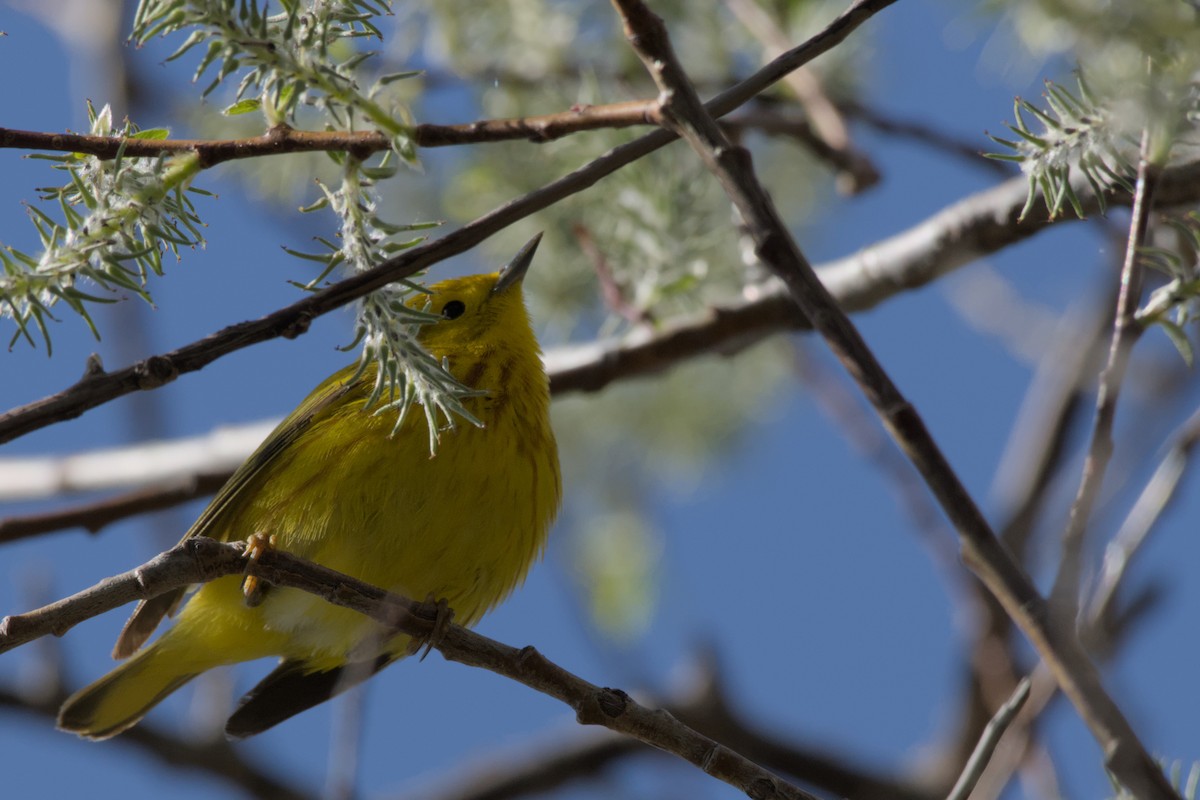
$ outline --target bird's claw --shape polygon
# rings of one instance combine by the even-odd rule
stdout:
[[[425,598],[425,605],[436,605],[436,612],[431,631],[420,640],[414,640],[413,652],[420,652],[418,661],[423,661],[429,654],[441,641],[453,617],[454,613],[445,598],[438,599],[431,593]]]
[[[256,532],[247,538],[245,556],[251,564],[247,564],[247,569],[266,552],[275,547],[275,537],[261,532]],[[248,574],[243,578],[242,587],[245,605],[252,608],[258,606],[265,597],[269,584],[254,575]]]

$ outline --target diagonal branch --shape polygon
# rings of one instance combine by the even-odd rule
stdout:
[[[154,356],[110,374],[97,367],[88,370],[77,384],[59,393],[0,414],[0,444],[59,421],[76,418],[88,410],[131,392],[156,388],[236,350],[277,337],[291,338],[305,333],[313,318],[341,307],[366,294],[473,247],[500,230],[594,184],[598,180],[677,139],[674,133],[658,130],[615,149],[563,177],[491,211],[441,239],[422,244],[385,261],[372,270],[355,275],[259,319],[231,325],[199,341],[161,355]],[[706,106],[711,113],[723,117],[797,68],[837,45],[886,3],[859,2],[810,39],[777,58],[745,80],[718,95]]]
[[[880,174],[869,158],[855,148],[841,112],[828,96],[817,75],[811,69],[801,68],[787,76],[785,83],[799,101],[811,126],[811,133],[815,147],[823,152],[828,161],[837,164],[841,173],[838,177],[838,187],[849,194],[858,194],[879,182]],[[790,48],[789,38],[772,14],[755,0],[725,0],[725,5],[762,44],[768,58],[773,58]]]
[[[84,591],[37,610],[0,619],[0,653],[49,634],[62,635],[77,623],[135,600],[153,597],[173,589],[234,574],[252,574],[275,585],[300,589],[368,616],[389,630],[428,640],[437,626],[438,609],[383,590],[343,574],[276,550],[268,550],[254,560],[244,558],[244,542],[225,544],[201,537],[189,538],[139,568],[108,579]],[[452,623],[431,644],[449,660],[495,672],[569,705],[582,725],[600,725],[676,755],[755,798],[785,798],[791,800],[817,800],[812,795],[778,778],[734,751],[696,732],[666,711],[645,708],[620,689],[600,688],[555,665],[532,647],[516,649]]]
[[[735,203],[755,241],[757,254],[788,287],[791,295],[862,389],[886,428],[919,471],[959,533],[964,560],[996,596],[1038,650],[1104,750],[1107,768],[1140,798],[1179,798],[1104,687],[1071,626],[1053,625],[1044,600],[1021,567],[1002,546],[916,412],[888,376],[858,332],[822,284],[790,235],[753,171],[749,152],[731,145],[701,103],[674,53],[661,20],[639,0],[612,0],[624,22],[628,39],[659,86],[664,119],[692,146]],[[885,7],[889,2],[860,2],[853,7]]]
[[[1044,214],[1016,221],[1026,197],[1027,183],[1018,177],[952,203],[911,228],[863,248],[853,255],[816,267],[819,276],[841,308],[849,312],[866,310],[903,292],[923,286],[983,256],[1046,230],[1050,225]],[[774,334],[812,328],[781,282],[775,281],[756,288],[756,294],[613,338],[552,348],[544,355],[554,395],[598,391],[616,381],[661,373],[684,361],[704,355],[732,355]],[[148,485],[162,479],[161,461],[144,477],[131,476],[120,486],[139,485],[135,491],[63,510],[0,520],[0,543],[78,525],[93,531],[126,516],[175,505],[205,494],[255,447],[269,428],[262,428],[261,433],[248,437],[236,458],[182,467],[172,458],[179,480],[153,488]],[[0,459],[0,498],[19,499],[62,492],[113,488],[111,462],[116,453],[106,452],[102,459],[105,483],[80,485],[66,470],[67,460]],[[1045,463],[1032,473],[1022,472],[1024,496],[1002,538],[1019,556],[1039,494],[1033,490],[1044,485]],[[1176,204],[1200,199],[1200,161],[1165,170],[1158,194]],[[1054,418],[1053,434],[1041,430],[1031,438],[1040,444],[1060,441],[1065,429],[1062,418]],[[1093,212],[1100,202],[1081,185],[1076,189],[1086,212]],[[1077,336],[1066,336],[1065,352],[1088,354]],[[1055,385],[1061,385],[1062,357],[1047,360]],[[31,476],[46,474],[42,490],[30,485]],[[1083,366],[1070,356],[1070,375]],[[1065,382],[1072,393],[1073,398],[1077,377]],[[1117,204],[1128,197],[1116,196],[1107,201]]]
[[[1101,376],[1089,446],[1079,487],[1063,534],[1061,559],[1050,595],[1052,612],[1061,615],[1065,624],[1072,624],[1078,604],[1087,527],[1093,506],[1098,496],[1113,449],[1113,431],[1118,395],[1133,347],[1144,329],[1136,317],[1143,281],[1140,249],[1145,242],[1156,189],[1161,169],[1148,158],[1151,134],[1147,127],[1143,134],[1130,228],[1122,271],[1108,359]]]
[[[968,800],[996,749],[1000,739],[1029,697],[1031,684],[1031,679],[1026,677],[1021,679],[1011,696],[998,710],[986,726],[961,775],[946,800]]]

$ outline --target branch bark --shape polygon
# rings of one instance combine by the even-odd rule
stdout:
[[[304,333],[314,318],[341,307],[366,294],[473,247],[496,232],[589,186],[620,168],[676,140],[675,133],[658,130],[612,150],[583,167],[524,196],[499,207],[438,240],[425,243],[381,263],[378,267],[337,283],[298,302],[256,320],[231,325],[199,341],[161,355],[153,356],[115,373],[106,372],[96,363],[77,384],[55,395],[0,414],[0,444],[59,421],[76,418],[88,410],[134,391],[156,388],[238,349],[277,337],[293,338]],[[792,71],[837,45],[873,14],[872,3],[858,3],[812,38],[777,58],[745,80],[718,95],[708,103],[708,111],[718,116],[726,115]]]
[[[837,305],[795,243],[753,171],[749,151],[731,145],[702,104],[674,53],[662,21],[639,0],[612,0],[624,23],[628,39],[659,87],[664,119],[691,145],[734,202],[755,241],[757,254],[788,287],[791,295],[863,391],[891,435],[920,472],[959,533],[964,560],[986,584],[1038,650],[1104,750],[1107,768],[1139,798],[1179,798],[1142,744],[1117,705],[1108,694],[1071,626],[1054,625],[1045,602],[1027,575],[1004,548],[932,438],[913,406],[904,398],[842,310]],[[883,8],[891,3],[859,1],[851,8]]]
[[[176,588],[241,573],[254,575],[272,584],[301,589],[334,604],[367,615],[388,629],[426,640],[435,632],[438,605],[420,603],[385,591],[338,572],[276,550],[267,550],[254,559],[245,559],[243,542],[225,543],[198,537],[190,538],[138,568],[106,580],[82,592],[33,611],[0,619],[0,654],[48,634],[61,635],[80,622],[135,600],[153,597]],[[708,773],[757,799],[818,800],[810,794],[779,778],[725,746],[694,731],[665,710],[643,707],[622,690],[595,686],[551,662],[532,647],[513,648],[457,625],[449,624],[430,644],[449,660],[495,672],[569,705],[582,725],[600,725],[676,755]]]
[[[259,136],[236,139],[144,139],[68,133],[53,133],[0,128],[0,148],[83,153],[106,159],[118,157],[156,157],[163,154],[196,153],[205,169],[232,160],[301,152],[340,151],[352,153],[361,158],[391,149],[389,136],[376,131],[307,131],[280,124]],[[580,131],[654,124],[647,114],[657,110],[655,102],[637,100],[604,105],[580,105],[563,112],[519,118],[481,120],[463,124],[442,125],[425,123],[414,126],[411,131],[413,142],[420,147],[436,147],[517,140],[545,143]]]
[[[118,741],[136,748],[167,765],[201,771],[240,789],[250,796],[267,800],[318,800],[319,795],[310,793],[263,769],[260,762],[270,760],[255,757],[247,758],[225,738],[198,739],[194,737],[180,737],[161,730],[150,724],[142,723],[125,733]],[[57,716],[59,707],[68,695],[61,691],[31,700],[29,695],[0,687],[0,706],[41,717],[52,722]]]

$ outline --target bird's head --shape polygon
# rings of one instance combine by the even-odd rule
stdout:
[[[524,246],[506,267],[499,272],[451,279],[434,284],[423,294],[410,299],[410,304],[441,317],[438,322],[422,326],[419,337],[421,342],[438,359],[468,354],[484,355],[497,350],[527,349],[536,356],[538,350],[523,299],[522,283],[541,238],[540,232]]]

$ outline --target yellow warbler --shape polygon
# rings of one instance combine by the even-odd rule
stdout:
[[[521,283],[540,238],[539,234],[499,273],[443,281],[418,300],[444,319],[421,328],[420,342],[464,384],[487,392],[464,403],[483,426],[461,425],[430,456],[426,415],[412,412],[393,435],[394,415],[364,410],[374,383],[373,370],[355,378],[355,365],[326,378],[275,430],[222,489],[186,535],[229,540],[270,537],[270,545],[409,597],[444,599],[460,624],[472,624],[509,594],[541,552],[560,501],[561,485],[555,440],[549,422],[549,386],[523,300]],[[404,634],[384,639],[381,628],[367,618],[297,590],[275,586],[252,591],[233,575],[203,585],[184,606],[175,625],[150,646],[137,651],[164,616],[180,604],[183,589],[140,603],[121,635],[113,656],[133,658],[64,702],[58,727],[96,740],[116,735],[139,721],[156,704],[193,677],[216,666],[279,655],[279,666],[245,696],[225,727],[228,735],[239,738],[257,733],[348,688],[410,652],[414,643]]]

